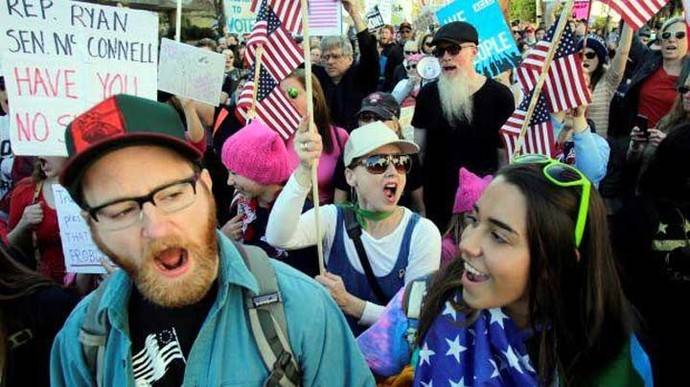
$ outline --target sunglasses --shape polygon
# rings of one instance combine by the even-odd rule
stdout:
[[[591,189],[591,183],[581,171],[571,166],[545,156],[536,154],[528,154],[513,158],[512,164],[536,164],[543,165],[542,171],[547,180],[553,184],[560,187],[569,187],[578,186],[582,187],[582,191],[575,231],[575,246],[579,248],[582,240],[587,219]]]
[[[450,46],[442,47],[435,47],[432,51],[432,55],[438,58],[442,58],[445,54],[446,50],[451,56],[455,56],[459,54],[459,53],[462,49],[462,47],[458,45],[448,45]]]
[[[593,59],[596,57],[596,53],[592,51],[588,52],[581,52],[579,53],[581,58],[583,57],[587,59]]]
[[[690,87],[686,86],[680,86],[677,88],[677,92],[678,90],[679,94],[684,95],[688,93],[689,90],[690,92]]]
[[[408,56],[409,55],[413,55],[418,53],[415,51],[404,51],[404,55]]]
[[[417,65],[418,64],[408,64],[410,65],[406,65],[405,68],[407,70],[416,69]]]
[[[385,119],[379,115],[371,112],[364,112],[359,115],[359,121],[367,123],[371,122],[380,121],[385,121]]]
[[[674,34],[676,39],[681,39],[685,38],[686,34],[686,32],[684,31],[679,31]],[[671,38],[672,34],[671,32],[665,32],[661,34],[662,39],[667,40]]]
[[[381,154],[377,155],[372,155],[353,162],[352,166],[363,165],[370,174],[383,174],[388,168],[388,166],[392,164],[398,173],[409,173],[411,166],[411,158],[409,155],[401,154]]]
[[[430,47],[432,46],[432,41],[428,41],[424,42],[424,45]]]

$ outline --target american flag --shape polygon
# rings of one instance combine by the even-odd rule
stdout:
[[[591,102],[591,96],[582,71],[581,60],[575,50],[576,44],[574,34],[568,22],[556,51],[545,81],[543,91],[551,107],[551,111],[557,112],[567,110]],[[544,39],[528,52],[528,56],[523,61],[517,69],[517,76],[520,86],[526,93],[532,91],[535,87],[551,45],[557,22],[552,25]]]
[[[260,71],[259,84],[255,106],[257,117],[270,127],[275,130],[286,140],[295,132],[299,124],[301,118],[299,114],[285,96],[278,86],[278,83],[270,73],[262,66]],[[254,82],[251,80],[245,84],[239,95],[237,105],[237,110],[247,119],[247,113],[252,105],[254,93]],[[252,67],[251,71],[253,74],[254,70]]]
[[[340,2],[335,0],[310,0],[308,8],[309,16],[309,28],[328,28],[338,24],[340,16],[339,12],[340,6]]]
[[[304,56],[302,48],[298,45],[273,11],[266,0],[264,0],[261,5],[260,10],[257,16],[257,20],[248,43],[248,59],[250,64],[254,64],[256,56],[256,49],[259,45],[263,45],[264,52],[261,58],[262,67],[266,67],[276,80],[282,80],[295,70],[304,60]],[[295,2],[294,0],[284,2]]]
[[[634,29],[638,29],[648,21],[664,7],[668,2],[668,0],[604,0],[604,3],[608,5],[624,19],[626,23]]]
[[[556,147],[556,143],[552,125],[544,96],[541,93],[525,135],[523,147],[521,149],[521,154],[542,154],[551,157],[555,155]],[[516,149],[518,140],[522,126],[525,120],[532,93],[525,95],[521,103],[500,129],[501,134],[504,142],[511,162],[514,151]]]
[[[300,34],[302,29],[302,23],[301,4],[300,0],[268,0],[268,5],[271,6],[277,16],[282,22],[286,30],[295,35]],[[263,3],[263,0],[252,0],[250,4],[250,13],[256,13],[257,8]]]
[[[482,310],[474,323],[465,328],[466,320],[464,315],[455,311],[450,303],[446,303],[445,308],[440,317],[435,320],[433,328],[428,331],[420,350],[413,386],[498,386],[539,386],[539,379],[529,357],[525,343],[530,334],[520,330],[508,316],[499,308]]]

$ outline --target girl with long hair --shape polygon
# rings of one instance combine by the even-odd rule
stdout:
[[[414,385],[470,383],[474,385],[587,385],[626,386],[647,384],[651,376],[648,359],[633,333],[634,319],[622,291],[609,241],[605,206],[589,180],[575,168],[550,159],[530,156],[500,170],[467,217],[468,222],[459,244],[460,258],[432,276],[423,302],[416,333],[407,341],[404,335],[412,325],[404,310],[401,292],[392,300],[378,323],[357,339],[365,357],[375,374],[385,376],[397,375],[408,362],[414,367]]]

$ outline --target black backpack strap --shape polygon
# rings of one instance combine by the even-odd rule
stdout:
[[[249,270],[255,278],[259,287],[258,295],[245,290],[244,300],[247,311],[252,332],[261,356],[269,372],[269,376],[263,386],[284,386],[288,387],[301,385],[301,375],[299,367],[290,346],[286,321],[282,299],[279,289],[275,272],[265,252],[258,247],[235,244]]]
[[[362,230],[361,227],[357,221],[354,210],[348,207],[341,207],[343,212],[347,234],[353,242],[355,246],[360,263],[362,266],[366,276],[369,285],[377,300],[381,304],[386,304],[388,299],[384,293],[372,269],[361,239]]]
[[[103,374],[105,347],[110,326],[107,317],[107,313],[98,314],[98,309],[108,281],[106,279],[93,293],[93,295],[87,307],[86,314],[79,332],[79,339],[86,364],[92,375],[95,379],[97,387],[104,386]]]

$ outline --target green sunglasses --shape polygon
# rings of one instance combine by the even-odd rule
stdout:
[[[591,183],[582,172],[572,166],[560,162],[543,155],[533,154],[528,154],[515,157],[511,164],[543,164],[542,172],[547,179],[553,184],[560,187],[582,186],[582,191],[575,231],[575,244],[578,249],[583,236],[587,218],[591,189]]]

